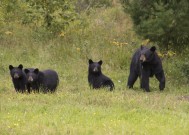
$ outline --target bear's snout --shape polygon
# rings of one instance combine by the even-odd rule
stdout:
[[[93,72],[98,72],[98,68],[96,66],[93,70]]]
[[[29,82],[33,82],[33,79],[30,75],[28,79]]]
[[[15,73],[14,76],[15,79],[18,79],[19,77],[18,73]]]
[[[143,53],[140,57],[140,61],[143,62],[147,61],[146,60],[146,58],[144,54]]]

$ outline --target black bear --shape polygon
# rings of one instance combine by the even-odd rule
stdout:
[[[16,91],[17,92],[23,92],[21,93],[25,92],[26,88],[26,84],[27,80],[26,81],[26,76],[22,69],[23,69],[23,65],[21,63],[18,67],[14,67],[11,65],[9,65],[10,72],[10,76],[11,74],[13,84]]]
[[[30,69],[24,69],[25,74],[26,72],[26,77],[28,82],[27,84],[27,88],[30,93],[31,89],[35,91],[39,92],[39,89],[42,89],[44,93],[47,93],[48,91],[52,92],[56,92],[55,91],[58,85],[59,81],[58,75],[56,71],[48,69],[48,70],[41,71],[40,72],[38,68],[34,69],[32,68],[28,68]]]
[[[132,88],[134,84],[138,77],[140,77],[140,87],[148,92],[150,91],[149,86],[149,77],[153,77],[155,74],[155,76],[160,83],[159,85],[159,89],[162,90],[165,88],[165,78],[164,71],[162,65],[161,59],[159,57],[156,52],[156,47],[154,46],[149,49],[149,48],[142,46],[141,46],[133,55],[130,67],[130,74],[128,80],[127,86],[130,88]]]
[[[28,69],[24,69],[24,73],[26,74],[26,81],[27,79],[26,87],[28,91],[29,94],[31,91],[32,90],[34,90],[35,93],[35,91],[39,92],[39,87],[37,82],[36,81],[32,82],[32,78],[34,80],[36,80],[36,76],[34,75],[32,75],[32,74],[34,70],[34,68],[26,68]],[[31,74],[30,78],[29,76],[28,78],[29,74]]]
[[[94,89],[102,88],[105,87],[109,89],[110,91],[114,89],[114,84],[111,79],[104,75],[103,75],[101,70],[102,60],[101,60],[98,62],[93,62],[90,58],[89,62],[88,73],[88,80],[90,87],[92,87]]]

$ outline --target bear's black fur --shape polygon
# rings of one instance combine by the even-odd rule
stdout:
[[[108,90],[113,90],[114,88],[114,84],[111,79],[106,76],[102,74],[101,67],[102,63],[101,59],[99,62],[93,62],[90,58],[89,62],[88,73],[88,80],[90,87],[92,87],[94,89],[102,88],[105,87],[110,89]]]
[[[23,65],[21,63],[18,67],[14,67],[11,65],[9,65],[10,75],[11,75],[13,84],[16,91],[17,92],[23,92],[21,93],[25,92],[26,88],[26,82],[27,84],[26,76],[22,69],[23,69]]]
[[[28,68],[30,69],[25,69],[24,71],[26,74],[27,82],[28,80],[27,87],[28,91],[31,91],[32,88],[33,90],[39,92],[39,89],[42,89],[44,93],[47,93],[48,91],[52,92],[56,92],[55,91],[58,85],[59,81],[58,74],[57,75],[56,71],[52,70],[48,69],[50,70],[39,71],[39,69],[38,68],[34,69],[32,68]]]
[[[37,81],[33,81],[32,83],[32,79],[34,80],[36,80],[36,76],[37,75],[33,74],[34,70],[34,68],[28,68],[24,69],[24,71],[26,75],[27,83],[26,82],[26,87],[28,91],[28,93],[30,93],[32,89],[35,93],[35,91],[39,92],[39,87]],[[32,78],[30,77],[32,76]]]
[[[132,88],[134,84],[138,77],[140,77],[140,87],[148,92],[150,91],[149,86],[149,77],[153,77],[155,74],[155,76],[160,83],[159,85],[159,89],[162,90],[165,88],[165,77],[163,69],[161,60],[157,54],[155,50],[156,50],[155,46],[151,47],[150,49],[146,47],[142,46],[141,47],[133,55],[130,67],[130,74],[128,80],[127,86],[130,88]]]

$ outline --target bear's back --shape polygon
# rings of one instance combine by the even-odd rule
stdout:
[[[51,90],[52,90],[56,89],[57,85],[58,85],[59,81],[58,75],[56,71],[49,69],[48,70],[40,71],[39,75],[39,79],[43,84],[44,86]]]

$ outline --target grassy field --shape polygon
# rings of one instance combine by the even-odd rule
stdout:
[[[122,90],[116,90],[113,92],[109,92],[105,90],[94,91],[87,89],[76,90],[64,89],[64,91],[53,94],[17,94],[11,91],[1,93],[1,121],[0,126],[1,134],[158,134],[189,134],[189,117],[188,112],[189,110],[188,101],[178,99],[179,95],[175,93],[165,92],[158,92],[145,93],[138,90],[136,91],[124,89]]]
[[[29,135],[48,134],[100,134],[104,135],[117,134],[136,134],[159,135],[163,134],[168,135],[185,135],[189,134],[189,97],[182,97],[189,95],[189,87],[186,78],[182,78],[181,74],[176,66],[175,61],[181,60],[180,56],[162,60],[166,75],[166,89],[161,93],[158,88],[158,83],[154,78],[150,80],[151,92],[147,93],[139,89],[139,81],[135,85],[134,90],[125,88],[129,72],[129,68],[130,60],[135,49],[141,45],[144,41],[139,38],[133,31],[132,21],[130,20],[129,16],[124,13],[119,5],[108,8],[103,8],[90,11],[90,15],[81,15],[85,19],[85,23],[74,22],[69,29],[54,38],[49,37],[47,33],[43,30],[35,30],[29,27],[18,24],[10,24],[3,28],[4,34],[0,40],[0,80],[0,135],[15,134],[25,134]],[[30,67],[38,68],[42,70],[50,68],[58,72],[60,80],[60,84],[55,94],[44,94],[40,93],[24,94],[16,93],[13,87],[8,67],[10,64],[17,66],[22,63],[25,68]],[[96,61],[103,60],[102,71],[114,81],[116,87],[114,91],[110,92],[104,89],[98,90],[90,90],[87,81],[88,65],[88,57]]]

